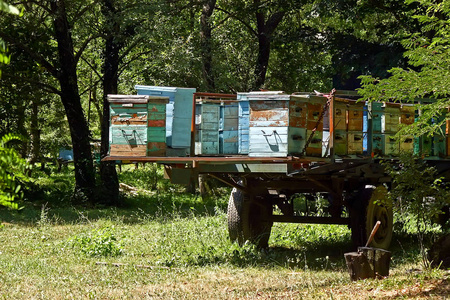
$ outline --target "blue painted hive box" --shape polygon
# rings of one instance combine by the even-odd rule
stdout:
[[[239,101],[239,107],[238,116],[239,122],[238,127],[239,141],[238,150],[239,154],[247,154],[251,157],[280,157],[287,156],[287,134],[289,118],[288,116],[290,96],[281,92],[260,92],[238,93],[237,98]]]
[[[193,114],[193,95],[197,89],[193,88],[167,87],[157,86],[136,85],[135,88],[137,91],[138,95],[142,95],[161,96],[170,98],[166,110],[166,130],[167,156],[184,156],[189,155],[191,143],[191,129]]]
[[[110,104],[110,156],[164,156],[166,153],[166,129],[165,125],[166,109],[166,105],[170,99],[166,97],[129,95],[108,95],[108,100]]]
[[[195,93],[194,96],[196,105],[195,122],[195,129],[194,133],[195,139],[195,155],[234,155],[238,154],[238,103],[236,100],[236,95],[203,93]]]

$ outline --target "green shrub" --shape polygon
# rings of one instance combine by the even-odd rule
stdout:
[[[19,136],[11,134],[7,134],[0,139],[0,205],[16,209],[18,209],[17,201],[23,199],[22,184],[28,181],[28,177],[26,176],[26,172],[28,165],[26,161],[22,158],[20,156],[15,149],[10,146],[10,143],[15,140],[22,140]]]
[[[70,240],[71,241],[73,248],[78,248],[82,253],[92,257],[113,257],[121,255],[123,251],[122,242],[116,238],[115,234],[115,230],[113,226],[111,227],[107,226],[107,227],[92,231],[87,234],[76,236]]]

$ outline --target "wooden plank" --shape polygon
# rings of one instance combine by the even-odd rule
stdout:
[[[374,133],[372,139],[372,150],[375,155],[382,155],[384,151],[384,137],[382,134]]]
[[[335,131],[334,144],[334,148],[335,154],[340,155],[347,155],[348,153],[348,141],[347,132],[344,130],[337,130]]]
[[[348,153],[349,155],[362,154],[363,152],[363,133],[361,132],[348,132],[347,137],[348,135]]]
[[[166,143],[164,142],[149,142],[147,145],[147,156],[165,156],[166,154]]]
[[[287,100],[280,101],[266,100],[261,100],[257,101],[249,101],[251,110],[259,111],[263,110],[275,110],[273,109],[288,111],[289,105],[289,101]]]
[[[307,114],[307,104],[303,102],[292,100],[291,100],[289,104],[289,126],[292,127],[296,127],[303,128],[306,126]],[[294,99],[296,98],[291,98]]]
[[[143,145],[147,143],[147,128],[140,126],[117,126],[112,128],[111,136],[113,144],[134,145]]]
[[[117,145],[111,144],[110,147],[110,156],[146,156],[147,152],[147,148],[146,145],[137,145],[133,146],[125,145]]]
[[[289,127],[288,132],[288,152],[289,154],[298,155],[302,152],[305,146],[307,138],[306,135],[306,129],[304,128]]]
[[[122,103],[128,103],[135,104],[152,102],[153,103],[168,103],[169,99],[166,97],[157,96],[137,95],[107,95],[107,98],[110,103],[115,103],[113,104]]]
[[[303,101],[304,99],[299,100],[299,98],[297,98],[291,97],[291,99],[289,103],[289,126],[294,127],[306,127],[307,111],[307,103]]]
[[[354,104],[349,106],[348,113],[348,131],[362,131],[363,129],[363,116],[364,110],[363,112],[364,107],[361,105]]]
[[[445,157],[446,155],[446,143],[445,136],[439,135],[433,137],[433,152],[434,156]]]
[[[238,119],[239,117],[238,132],[239,138],[238,149],[238,153],[241,154],[248,154],[249,150],[249,116],[250,110],[248,101],[240,101],[239,104],[239,112]]]
[[[411,152],[411,154],[414,150],[414,137],[412,136],[405,136],[400,138],[400,151],[403,152]]]
[[[165,143],[166,141],[166,133],[163,127],[156,127],[152,128],[148,128],[147,135],[147,140],[148,142],[152,142]]]
[[[394,155],[395,156],[399,154],[399,141],[394,138],[389,134],[385,134],[384,137],[384,147],[385,145],[384,153],[382,154],[390,156]]]
[[[347,130],[347,112],[348,114],[347,104],[339,102],[336,102],[334,112],[335,110],[334,117],[334,129],[337,130]]]
[[[287,156],[287,136],[288,127],[280,127],[275,129],[272,127],[250,127],[250,131],[249,156],[263,156],[262,154],[264,153],[269,156]]]
[[[413,124],[415,119],[415,107],[413,106],[409,106],[403,105],[401,109],[399,110],[401,111],[400,122],[402,124],[407,124],[405,125]]]
[[[219,141],[215,142],[214,142],[208,141],[210,142],[201,142],[201,153],[198,154],[218,154],[219,152]]]

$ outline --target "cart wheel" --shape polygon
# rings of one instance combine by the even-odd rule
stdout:
[[[373,240],[370,246],[383,249],[387,249],[391,243],[393,231],[393,212],[392,203],[389,199],[387,193],[387,189],[383,186],[379,186],[374,189],[368,202],[366,212],[366,223],[365,221],[366,234],[367,238],[369,236],[374,226],[377,221],[381,221],[381,224],[375,235]]]
[[[272,205],[268,202],[259,202],[253,201],[252,197],[245,195],[241,190],[233,189],[230,196],[227,213],[228,217],[228,227],[230,239],[237,242],[241,245],[247,240],[261,248],[267,247],[270,234],[273,223],[269,221],[269,218],[272,213]]]
[[[392,237],[393,229],[393,219],[392,204],[387,195],[387,189],[383,186],[373,187],[375,186],[367,185],[357,194],[359,195],[355,198],[351,207],[351,216],[352,238],[355,246],[364,246],[376,222],[381,220],[381,224],[373,240],[370,245],[372,247],[386,249],[389,247]]]
[[[238,242],[241,246],[244,242],[243,228],[242,219],[242,210],[244,199],[244,195],[242,191],[238,189],[233,188],[229,199],[227,211],[228,225],[228,229],[230,240],[233,242]]]

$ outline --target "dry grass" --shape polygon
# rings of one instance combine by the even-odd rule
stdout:
[[[285,249],[281,252],[274,247],[260,257],[255,254],[255,260],[246,261],[242,264],[227,259],[229,252],[237,251],[235,247],[226,240],[225,215],[168,220],[149,220],[126,225],[119,219],[87,220],[84,216],[79,222],[64,224],[40,221],[35,225],[4,224],[0,231],[0,299],[7,299],[403,299],[407,298],[422,299],[444,299],[449,296],[449,273],[435,270],[423,271],[409,271],[418,269],[418,264],[413,262],[397,262],[391,270],[391,276],[384,279],[351,282],[343,263],[322,268],[307,269],[304,261],[294,266],[288,263],[289,258],[282,258],[292,250]],[[72,239],[106,227],[114,227],[117,241],[123,243],[124,253],[117,257],[93,257],[85,255],[70,243]],[[221,259],[203,264],[192,258],[202,251],[194,247],[199,244],[208,247],[215,244],[215,255]],[[167,266],[167,258],[162,260],[163,250],[173,256],[172,266]],[[100,260],[107,264],[97,264]],[[205,233],[194,237],[199,232]]]

